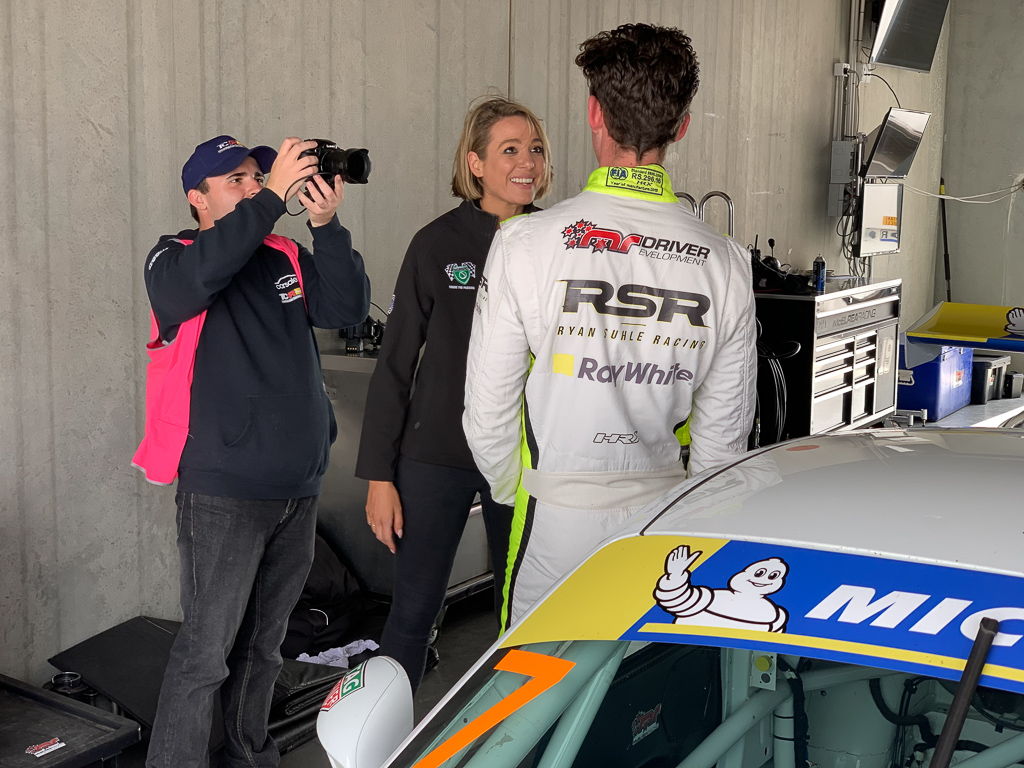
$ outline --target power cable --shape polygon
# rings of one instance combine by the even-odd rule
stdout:
[[[885,78],[873,72],[869,72],[871,73],[866,73],[865,78],[872,77],[876,78],[882,81],[888,88],[896,100],[897,108],[903,109],[902,108],[899,97],[898,96],[893,88]]]
[[[1024,179],[1009,187],[975,195],[961,196],[956,196],[934,193],[923,190],[904,184],[904,188],[910,191],[923,196],[947,200],[964,203],[979,204],[989,204],[1001,201],[1024,189]],[[993,199],[984,200],[978,199],[992,196],[993,195],[1001,195]]]

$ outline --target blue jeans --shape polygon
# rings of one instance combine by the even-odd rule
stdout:
[[[415,692],[423,676],[430,633],[443,603],[455,557],[475,496],[479,493],[490,552],[495,573],[496,605],[500,605],[500,597],[513,509],[493,502],[486,480],[478,471],[430,464],[400,456],[398,463],[395,482],[403,509],[403,537],[397,541],[392,602],[381,640],[381,653],[397,660],[404,668]]]
[[[266,731],[274,684],[282,665],[280,650],[290,613],[301,594],[313,558],[317,497],[280,500],[253,500],[210,496],[179,491],[176,496],[178,544],[181,568],[180,591],[183,622],[173,644],[161,691],[146,764],[150,768],[201,768],[208,764],[208,745],[216,691],[221,692],[225,737],[221,765],[275,768],[279,763],[279,752]]]

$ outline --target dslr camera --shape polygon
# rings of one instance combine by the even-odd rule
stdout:
[[[302,152],[300,156],[315,156],[318,161],[318,172],[328,183],[332,182],[335,175],[340,175],[345,183],[354,184],[366,184],[371,170],[371,163],[367,149],[363,148],[340,149],[335,142],[322,139],[310,139],[316,142],[317,146]]]

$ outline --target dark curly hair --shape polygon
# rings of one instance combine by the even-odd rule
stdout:
[[[583,70],[591,93],[601,106],[610,136],[621,146],[635,150],[638,159],[647,151],[663,147],[672,141],[699,85],[699,63],[688,36],[678,29],[637,23],[623,25],[613,30],[602,32],[583,42],[574,62]]]

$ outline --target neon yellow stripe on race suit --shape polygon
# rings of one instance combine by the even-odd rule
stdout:
[[[691,441],[689,418],[688,416],[685,421],[675,427],[674,434],[680,446],[687,447],[690,445]]]
[[[672,191],[670,178],[664,168],[659,165],[647,165],[635,167],[610,166],[597,168],[592,172],[584,189],[590,191],[658,202],[677,203],[678,199]]]
[[[508,628],[510,621],[511,599],[511,587],[516,561],[524,544],[523,540],[530,503],[532,498],[520,483],[516,491],[504,582],[503,587],[500,622],[500,633],[504,633]],[[524,433],[521,448],[523,466],[533,467],[532,460]]]
[[[500,634],[507,630],[510,620],[512,583],[516,563],[523,547],[530,502],[532,498],[522,486],[521,476],[516,492],[505,567],[505,577],[503,581],[500,620]],[[531,452],[528,431],[532,429],[528,423],[528,416],[524,392],[521,413],[521,438],[520,451],[522,467],[536,469],[537,457]],[[535,359],[531,354],[528,370],[532,370]]]

